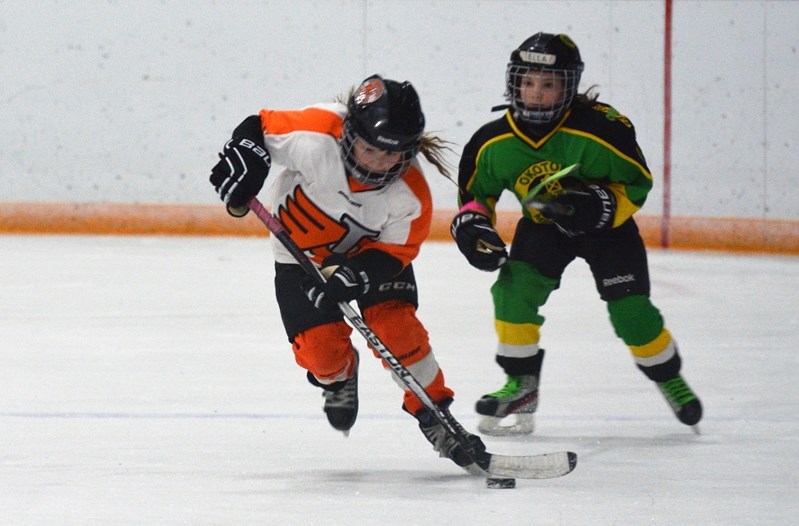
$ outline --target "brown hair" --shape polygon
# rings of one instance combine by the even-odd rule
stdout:
[[[446,158],[446,151],[453,151],[449,145],[452,143],[443,139],[438,136],[426,132],[421,138],[420,153],[424,156],[426,160],[437,168],[438,172],[449,179],[451,179],[451,173],[450,169],[451,165]]]
[[[596,92],[597,85],[590,85],[586,91],[577,95],[572,105],[575,106],[579,105],[582,106],[591,106],[595,103],[599,96],[598,90]]]

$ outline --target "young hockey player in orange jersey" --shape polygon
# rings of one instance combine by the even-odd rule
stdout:
[[[442,158],[443,141],[424,132],[425,121],[417,92],[409,82],[398,82],[375,75],[364,80],[347,101],[313,105],[296,111],[263,110],[245,119],[234,131],[209,179],[234,217],[247,214],[247,202],[261,191],[273,161],[286,169],[273,177],[271,208],[297,245],[318,265],[328,281],[323,285],[314,284],[278,240],[271,241],[275,258],[275,289],[282,320],[297,363],[306,370],[308,381],[324,390],[324,410],[331,426],[347,434],[356,422],[358,410],[358,354],[351,341],[351,328],[343,319],[337,303],[356,300],[365,321],[440,407],[447,409],[453,397],[431,348],[427,331],[416,315],[418,297],[412,263],[429,232],[433,206],[429,188],[416,157],[420,152],[446,176]],[[417,419],[422,432],[438,452],[465,468],[473,461],[458,443],[409,390],[405,390],[403,408]],[[486,450],[478,437],[468,435],[477,450]]]

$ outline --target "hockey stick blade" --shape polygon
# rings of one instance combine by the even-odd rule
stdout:
[[[486,470],[489,476],[528,479],[539,479],[556,478],[569,474],[575,469],[577,461],[577,455],[573,452],[564,451],[525,456],[490,454],[490,461]]]
[[[570,175],[577,171],[581,165],[580,163],[570,165],[555,173],[549,176],[539,183],[536,186],[529,190],[522,200],[523,204],[529,207],[534,202],[537,195],[548,185],[562,178]]]

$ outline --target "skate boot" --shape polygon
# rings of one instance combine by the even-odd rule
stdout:
[[[337,430],[342,431],[346,437],[349,435],[349,431],[353,426],[357,417],[359,404],[358,395],[358,364],[359,358],[357,350],[355,354],[356,361],[352,376],[344,382],[338,382],[342,385],[325,386],[328,387],[334,387],[334,389],[326,389],[323,391],[324,401],[324,411],[331,426]]]
[[[472,451],[467,451],[454,435],[443,426],[430,411],[424,408],[417,412],[415,416],[419,423],[419,427],[425,437],[433,446],[434,450],[438,452],[440,457],[448,458],[470,474],[479,475],[485,475],[484,470],[478,465],[485,453],[486,448],[481,439],[477,436],[466,431],[451,415],[448,408],[452,401],[451,399],[440,403],[441,410],[456,431],[464,437],[469,444]]]
[[[657,385],[676,416],[683,424],[694,427],[694,431],[699,432],[696,426],[702,417],[702,406],[700,400],[685,382],[680,374],[664,382],[658,382]]]
[[[475,408],[476,412],[482,416],[478,425],[478,430],[483,434],[498,436],[531,434],[534,428],[533,415],[537,408],[538,402],[538,377],[533,375],[525,375],[515,376],[509,375],[503,388],[493,393],[487,394],[477,401]],[[501,425],[501,420],[511,415],[515,415],[515,424]]]

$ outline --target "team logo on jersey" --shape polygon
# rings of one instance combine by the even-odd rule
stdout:
[[[549,161],[541,161],[527,167],[517,178],[514,184],[514,192],[519,196],[525,196],[535,186],[563,168],[563,165]],[[544,188],[539,194],[542,200],[550,198],[562,192],[565,187],[564,182],[572,178],[568,176],[565,178],[547,183]],[[547,219],[539,211],[529,208],[533,221],[537,223],[551,223],[551,220]]]
[[[563,165],[549,161],[541,161],[526,168],[515,181],[514,190],[517,195],[524,196],[535,186],[563,168]],[[543,195],[549,194],[554,195],[561,192],[564,187],[561,183],[560,179],[547,184],[540,194]]]
[[[287,197],[286,202],[279,207],[277,216],[291,237],[303,251],[307,253],[315,262],[320,263],[326,258],[334,254],[346,254],[358,250],[362,242],[367,239],[378,239],[379,232],[368,229],[347,214],[343,214],[337,219],[332,217],[323,211],[307,197],[300,186],[296,186],[292,196]]]
[[[598,103],[591,107],[593,110],[598,111],[605,114],[606,119],[612,122],[619,122],[628,128],[632,128],[632,124],[628,118],[624,115],[620,113],[614,108],[604,104]]]

